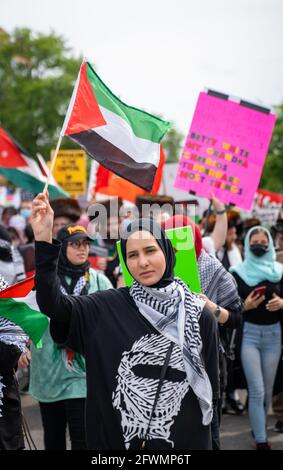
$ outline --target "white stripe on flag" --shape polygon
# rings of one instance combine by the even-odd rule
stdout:
[[[38,305],[36,301],[36,295],[35,291],[31,291],[27,296],[21,298],[17,298],[13,297],[13,300],[17,302],[21,302],[24,303],[31,309],[39,312],[40,310]]]
[[[25,160],[28,166],[20,167],[15,168],[15,169],[35,178],[36,179],[41,182],[44,183],[46,182],[46,178],[42,173],[39,166],[36,161],[22,154],[21,153],[22,156]]]
[[[135,136],[130,125],[126,121],[116,114],[101,106],[99,107],[107,124],[93,129],[92,130],[109,142],[117,147],[138,163],[149,163],[158,167],[160,156],[160,144],[149,141]]]

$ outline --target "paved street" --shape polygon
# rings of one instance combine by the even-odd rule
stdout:
[[[253,450],[253,442],[251,437],[248,417],[246,413],[244,416],[224,415],[221,430],[221,436],[222,448],[226,450]],[[22,395],[23,413],[28,424],[32,437],[38,449],[43,449],[43,440],[39,409],[37,403],[27,394]],[[283,450],[283,434],[279,434],[273,431],[272,428],[275,422],[274,416],[270,415],[268,421],[268,436],[274,450]]]

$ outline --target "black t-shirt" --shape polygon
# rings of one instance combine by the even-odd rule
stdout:
[[[171,341],[159,334],[154,328],[140,313],[131,297],[127,288],[113,289],[81,297],[65,296],[59,292],[55,269],[60,246],[37,241],[36,246],[36,285],[38,302],[42,312],[51,317],[51,333],[55,341],[66,345],[85,356],[87,376],[87,399],[86,422],[88,447],[92,449],[138,449],[149,420],[161,371]],[[210,426],[202,426],[202,413],[197,399],[187,381],[180,347],[174,345],[166,375],[164,380],[148,435],[147,449],[211,449]],[[203,344],[203,359],[213,389],[214,399],[218,398],[218,367],[217,326],[214,316],[205,308],[200,318],[200,327]]]
[[[110,256],[107,260],[107,265],[106,269],[104,273],[108,278],[114,287],[118,286],[117,285],[117,276],[115,273],[116,269],[119,265],[119,258],[117,253],[111,258]]]
[[[265,299],[256,309],[249,310],[244,312],[244,321],[255,324],[260,325],[271,325],[277,323],[281,318],[282,314],[282,310],[271,312],[266,309],[267,302],[272,299],[273,292],[274,293],[281,297],[283,296],[283,279],[276,283],[268,281],[263,281],[256,285],[252,286],[247,285],[237,273],[233,273],[238,286],[238,290],[241,297],[244,301],[250,293],[252,291],[257,287],[266,286]]]

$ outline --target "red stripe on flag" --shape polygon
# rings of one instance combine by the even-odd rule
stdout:
[[[70,118],[64,135],[74,134],[107,124],[101,112],[90,83],[87,76],[86,63],[84,63],[81,68],[78,88]]]
[[[100,192],[100,188],[106,187],[109,185],[110,175],[112,175],[112,172],[106,168],[101,165],[100,164],[97,170],[96,177],[95,193],[96,192]]]
[[[29,294],[29,292],[33,289],[34,285],[34,276],[33,276],[29,278],[28,278],[23,281],[22,281],[10,286],[4,290],[0,291],[0,298],[19,298],[24,297]]]
[[[26,160],[22,157],[21,153],[15,144],[4,130],[3,128],[0,128],[0,167],[5,168],[9,168],[26,167],[27,165]]]
[[[162,179],[163,172],[163,168],[165,163],[165,155],[161,144],[160,147],[160,158],[157,170],[155,176],[153,185],[152,189],[150,193],[153,194],[157,194],[159,190]]]

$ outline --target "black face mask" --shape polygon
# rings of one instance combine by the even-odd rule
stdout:
[[[261,244],[255,244],[250,246],[250,249],[254,256],[260,257],[267,253],[269,249],[268,246]]]

